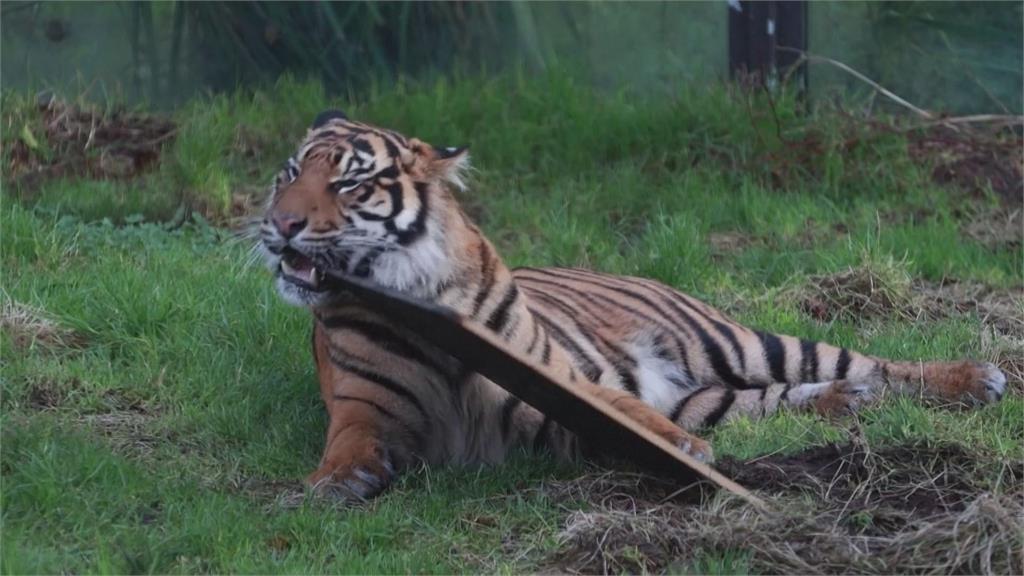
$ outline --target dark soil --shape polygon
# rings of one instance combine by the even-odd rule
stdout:
[[[982,197],[988,188],[997,195],[1006,206],[1020,207],[1024,191],[1024,167],[1021,162],[1024,155],[1024,143],[1019,134],[1006,130],[983,132],[965,127],[956,131],[947,126],[937,125],[929,128],[910,132],[908,143],[910,156],[916,161],[930,167],[933,181],[941,184],[950,185],[975,197]]]
[[[726,459],[717,466],[742,485],[758,491],[773,494],[796,494],[809,493],[821,498],[845,502],[852,512],[886,507],[927,517],[937,514],[961,511],[983,488],[976,483],[978,469],[977,458],[959,445],[947,444],[938,446],[916,445],[901,446],[870,452],[848,445],[830,445],[813,448],[792,456],[774,456],[744,461]],[[1014,485],[1024,478],[1024,462],[1006,464],[1006,481]]]
[[[78,177],[98,179],[131,179],[157,166],[164,145],[173,140],[176,132],[175,124],[169,119],[154,115],[146,115],[117,111],[107,114],[66,103],[45,92],[37,98],[40,120],[36,126],[42,132],[32,135],[36,145],[30,145],[25,138],[10,139],[4,178],[23,194],[29,194],[51,179]]]

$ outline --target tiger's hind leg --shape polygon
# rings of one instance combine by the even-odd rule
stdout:
[[[859,356],[857,360],[874,364],[850,371],[845,378],[821,382],[790,384],[772,384],[758,388],[734,389],[717,386],[700,387],[679,401],[668,417],[686,430],[699,430],[739,416],[758,418],[766,416],[784,407],[812,411],[825,416],[835,416],[853,413],[889,392],[920,397],[925,400],[947,404],[974,405],[999,401],[1005,393],[1006,377],[994,364],[967,361],[910,363],[891,362]]]
[[[760,388],[751,388],[738,390],[716,386],[708,386],[697,389],[680,401],[669,415],[670,419],[683,428],[691,431],[710,428],[720,423],[742,416],[758,419],[771,414],[784,407],[793,409],[813,411],[823,415],[836,415],[854,412],[873,399],[873,388],[865,383],[855,384],[847,380],[796,384],[773,384]]]

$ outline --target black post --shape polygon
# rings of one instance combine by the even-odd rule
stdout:
[[[759,1],[729,0],[729,55],[730,77],[747,74],[762,78],[770,87],[774,85],[780,73],[785,73],[799,60],[799,53],[788,50],[779,50],[779,46],[802,51],[807,50],[807,2],[802,0],[765,0]],[[799,95],[806,95],[807,77],[806,63],[791,73],[790,80],[795,83]]]

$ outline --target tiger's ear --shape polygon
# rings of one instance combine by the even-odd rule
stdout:
[[[343,111],[335,109],[329,109],[318,114],[314,120],[310,128],[312,130],[322,127],[332,120],[349,120]]]
[[[422,169],[426,176],[446,181],[461,189],[465,188],[464,176],[469,167],[469,156],[468,147],[435,147],[413,138],[409,144],[414,156],[412,161],[416,163],[422,163]]]

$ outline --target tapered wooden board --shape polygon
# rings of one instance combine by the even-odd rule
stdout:
[[[673,479],[685,486],[715,486],[723,488],[761,507],[763,503],[747,490],[708,465],[697,460],[627,417],[604,401],[580,392],[571,384],[561,380],[545,367],[506,347],[502,340],[482,326],[459,315],[452,309],[416,299],[392,290],[380,287],[361,279],[329,273],[325,280],[331,288],[350,292],[377,312],[408,328],[551,418],[562,426],[657,475]]]

